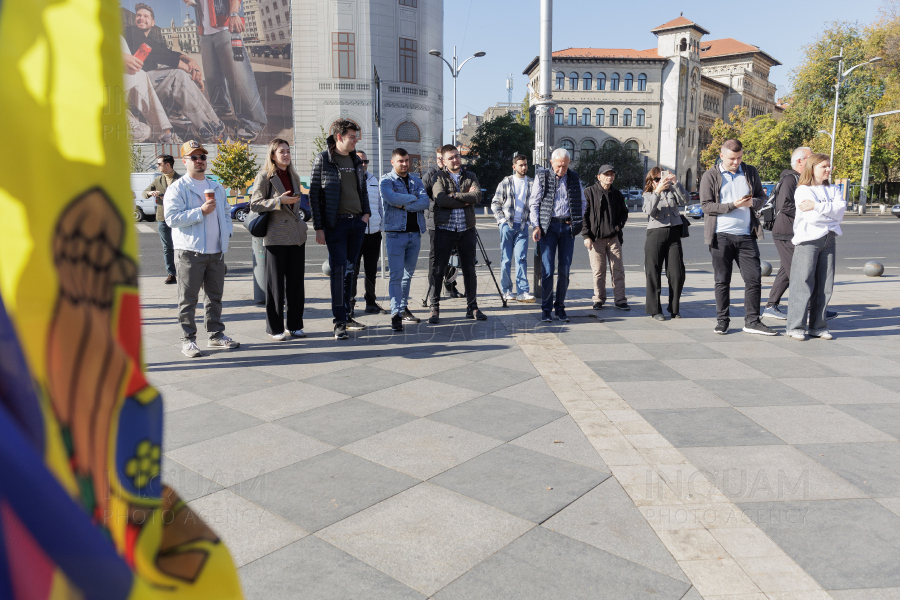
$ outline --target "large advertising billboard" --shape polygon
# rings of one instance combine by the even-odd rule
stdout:
[[[178,144],[190,138],[212,145],[221,140],[236,140],[256,144],[266,144],[274,138],[283,138],[293,145],[293,121],[290,55],[290,0],[148,0],[144,2],[122,1],[123,33],[120,41],[125,70],[125,91],[128,104],[128,122],[133,142]]]

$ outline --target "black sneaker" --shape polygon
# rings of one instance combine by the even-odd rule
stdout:
[[[838,313],[835,311],[830,311],[826,310],[826,314],[825,317],[826,321],[831,320],[837,317]]]
[[[413,315],[407,306],[403,311],[402,316],[402,321],[406,323],[418,323],[422,320]]]
[[[743,331],[747,333],[763,335],[768,336],[773,336],[778,335],[776,331],[763,324],[761,321],[757,321],[751,324],[743,326]]]
[[[395,313],[397,314],[392,315],[391,322],[391,329],[394,331],[400,332],[404,330],[403,323],[403,319],[400,313]]]
[[[431,308],[431,315],[428,321],[431,324],[438,324],[440,320],[439,317],[439,307],[436,306]]]
[[[336,340],[348,340],[347,328],[345,323],[336,323],[334,327],[334,336]]]
[[[553,320],[550,311],[542,311],[542,314],[541,321],[545,323],[552,323]]]
[[[597,302],[593,304],[592,309],[595,310],[600,310],[603,308],[603,304],[601,302]]]
[[[725,321],[719,320],[714,330],[714,333],[723,335],[727,334],[729,327],[729,321]]]
[[[681,319],[683,318],[681,314],[680,316],[680,313],[672,313],[671,316],[672,319]]]
[[[367,325],[362,324],[355,320],[356,319],[350,318],[346,324],[346,330],[358,331],[365,330]]]
[[[471,319],[475,319],[481,321],[487,320],[486,314],[482,313],[477,307],[471,310],[467,310],[466,314],[466,318]]]
[[[369,314],[387,314],[387,312],[380,306],[376,304],[372,304],[370,305],[366,305],[365,312]]]
[[[556,316],[560,321],[565,322],[570,322],[570,320],[567,315],[564,309],[560,309],[556,311]]]
[[[622,301],[624,302],[614,304],[617,308],[621,310],[627,311],[631,310],[626,301]]]

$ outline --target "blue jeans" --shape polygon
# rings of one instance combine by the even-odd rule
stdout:
[[[333,227],[324,229],[331,271],[330,280],[332,303],[333,323],[346,323],[349,317],[352,286],[355,273],[355,265],[360,254],[365,234],[366,224],[357,216],[342,219],[340,214]]]
[[[569,283],[569,274],[574,252],[574,238],[569,224],[558,222],[551,222],[547,230],[540,239],[539,244],[542,266],[541,290],[542,294],[542,312],[550,312],[552,308],[558,310],[563,309]],[[559,271],[557,278],[556,294],[554,302],[553,278],[555,271],[557,252]]]
[[[164,253],[164,259],[167,275],[176,276],[176,272],[174,256],[174,250],[172,238],[171,229],[164,220],[158,220],[158,229],[162,244]]]
[[[519,294],[529,291],[529,286],[527,272],[527,256],[529,233],[527,225],[522,229],[514,228],[505,223],[500,226],[501,248],[501,261],[500,265],[501,277],[501,289],[504,294],[512,292],[511,269],[511,261],[515,256],[516,276],[516,289]]]
[[[386,252],[390,271],[389,288],[391,314],[395,315],[407,309],[411,279],[415,271],[421,244],[421,233],[397,232],[385,232]]]
[[[795,246],[789,279],[790,288],[786,326],[786,332],[798,331],[803,332],[805,328],[808,308],[809,314],[809,330],[812,335],[827,330],[825,313],[833,291],[836,249],[834,232],[830,232],[819,239],[801,243]]]

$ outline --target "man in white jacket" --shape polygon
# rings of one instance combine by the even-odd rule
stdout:
[[[365,152],[357,150],[357,153],[366,169],[366,181],[369,197],[371,215],[367,225],[360,255],[356,262],[351,292],[351,317],[354,317],[357,291],[357,285],[361,264],[364,268],[364,298],[366,303],[365,312],[371,314],[384,314],[388,313],[377,302],[377,297],[375,293],[375,285],[382,241],[382,225],[383,209],[381,201],[379,186],[379,180],[368,171],[369,160]]]

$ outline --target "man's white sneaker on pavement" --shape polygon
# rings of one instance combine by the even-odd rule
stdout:
[[[773,336],[777,335],[777,332],[765,325],[761,321],[757,321],[751,324],[743,326],[743,332],[761,335],[769,336]]]
[[[810,330],[809,333],[810,337],[815,338],[826,340],[833,340],[833,335],[827,330],[822,330],[816,331]]]
[[[534,303],[535,299],[534,295],[533,295],[528,292],[520,293],[516,299],[520,302],[527,303]]]
[[[787,332],[787,336],[795,340],[802,341],[806,341],[806,335],[804,330],[794,330]]]
[[[208,348],[216,348],[233,349],[237,348],[241,345],[229,337],[224,335],[219,336],[221,337],[213,338],[208,339]]]
[[[298,338],[303,338],[307,337],[305,333],[302,329],[297,329],[299,330],[287,331],[286,329],[285,333],[293,337]]]
[[[778,320],[786,320],[787,316],[785,312],[781,310],[781,308],[778,304],[770,307],[766,307],[763,313],[763,317],[772,318]]]
[[[182,348],[182,352],[185,356],[193,358],[203,356],[199,348],[194,340],[188,340],[183,342]]]
[[[509,301],[514,300],[516,299],[514,294],[510,291],[503,293],[503,299]]]
[[[282,332],[284,333],[273,334],[269,334],[270,337],[275,341],[284,341],[287,337],[286,332]]]

